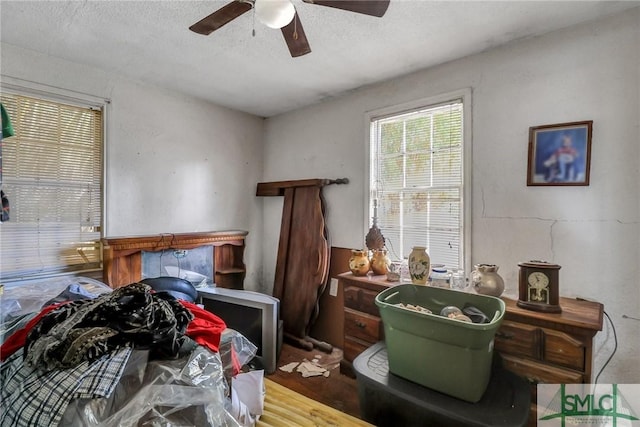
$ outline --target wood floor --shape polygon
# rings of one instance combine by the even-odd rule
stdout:
[[[271,380],[312,399],[353,416],[360,418],[360,414],[356,379],[340,374],[339,366],[331,369],[329,377],[319,376],[305,378],[298,372],[294,371],[289,373],[276,368],[276,372],[267,376]],[[342,355],[341,350],[335,348],[331,355],[318,350],[308,351],[283,343],[281,353],[277,364],[278,368],[292,362],[301,362],[305,360],[319,359],[319,364],[331,367],[338,365]]]

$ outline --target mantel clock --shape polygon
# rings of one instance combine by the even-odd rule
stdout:
[[[535,311],[554,313],[562,312],[559,302],[559,265],[542,261],[529,261],[519,263],[519,299],[516,304],[522,308]]]

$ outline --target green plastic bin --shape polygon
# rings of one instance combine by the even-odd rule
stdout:
[[[502,321],[505,310],[505,303],[499,298],[443,288],[409,284],[401,284],[387,289],[377,295],[375,302],[379,309],[383,323],[388,356],[389,372],[424,386],[463,400],[474,403],[480,400],[485,391],[490,379],[493,353],[494,336]],[[470,323],[438,315],[443,307],[453,305],[462,309],[467,303],[475,306],[492,320],[488,323]],[[434,314],[420,313],[395,306],[399,303],[418,305],[430,309]]]

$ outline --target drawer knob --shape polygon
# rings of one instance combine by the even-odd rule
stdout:
[[[498,331],[497,333],[496,331],[496,336],[500,338],[507,339],[513,339],[515,334]]]
[[[366,325],[364,322],[360,321],[355,321],[356,326],[363,329],[367,326]]]

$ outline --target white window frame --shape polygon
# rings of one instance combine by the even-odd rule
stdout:
[[[365,150],[364,204],[363,209],[364,223],[363,235],[367,234],[372,224],[373,208],[372,198],[373,194],[370,183],[371,169],[371,153],[370,149],[371,137],[371,122],[379,118],[393,115],[397,115],[457,100],[462,100],[463,106],[463,139],[462,166],[463,198],[461,208],[463,215],[461,250],[462,266],[467,276],[472,270],[471,260],[472,188],[472,92],[470,88],[466,88],[449,92],[396,105],[389,106],[366,112],[365,119],[366,138],[364,142]]]
[[[104,237],[107,226],[107,221],[105,213],[107,209],[107,201],[106,197],[107,191],[107,134],[110,100],[105,98],[81,92],[48,85],[1,74],[0,79],[0,90],[4,93],[30,97],[82,107],[100,109],[102,113],[103,134],[102,145],[102,183],[101,196],[102,200],[100,240]],[[74,275],[102,271],[104,261],[101,257],[101,264],[99,269],[72,271],[25,277],[12,277],[3,282],[8,285],[18,285],[23,282],[51,277]]]

